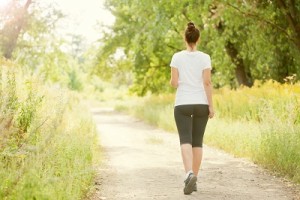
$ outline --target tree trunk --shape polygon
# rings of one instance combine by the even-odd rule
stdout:
[[[298,11],[297,13],[297,6],[295,1],[291,1],[290,3],[287,3],[283,0],[276,0],[278,6],[282,13],[286,19],[288,25],[291,31],[293,36],[292,41],[294,43],[300,53],[300,16]]]
[[[293,74],[294,73],[296,73],[297,72],[292,70],[294,69],[290,67],[295,66],[295,64],[293,62],[293,58],[289,56],[289,55],[285,53],[281,53],[278,62],[279,60],[279,63],[277,67],[277,75],[276,80],[283,83],[284,82],[285,82],[286,77],[287,77]]]
[[[20,35],[21,31],[26,20],[26,15],[28,8],[32,2],[32,0],[27,0],[27,1],[24,7],[20,9],[20,12],[18,12],[17,16],[14,16],[14,20],[10,21],[7,22],[2,30],[3,39],[4,41],[2,42],[3,48],[3,56],[7,59],[11,59],[13,50],[15,49],[19,35]]]
[[[226,42],[225,48],[227,53],[231,59],[232,62],[236,65],[235,72],[237,80],[239,84],[240,85],[244,85],[250,87],[253,85],[251,76],[249,77],[247,77],[246,68],[243,59],[238,57],[238,52],[234,45],[234,44],[229,41]]]
[[[228,55],[231,59],[231,60],[234,64],[236,66],[235,71],[236,77],[239,85],[244,85],[250,87],[253,85],[252,77],[249,69],[247,74],[247,72],[246,67],[242,58],[238,57],[238,51],[234,45],[234,44],[229,41],[227,41],[225,45],[225,48]],[[218,25],[216,27],[220,35],[224,32],[225,26],[224,28],[223,22],[220,21]],[[248,73],[248,77],[247,75]]]

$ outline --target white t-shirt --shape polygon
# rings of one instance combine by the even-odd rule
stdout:
[[[174,54],[171,61],[170,66],[178,69],[179,73],[178,87],[176,93],[175,106],[179,105],[194,104],[208,104],[207,97],[204,88],[202,74],[204,69],[211,69],[211,60],[209,55],[204,53],[200,51],[195,51],[191,52],[186,50],[184,50]]]

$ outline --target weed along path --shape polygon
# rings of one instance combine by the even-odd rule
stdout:
[[[211,199],[218,200],[228,199],[229,200],[286,200],[297,199],[297,193],[288,186],[288,183],[269,175],[263,170],[255,165],[245,160],[236,158],[232,156],[212,148],[205,146],[203,162],[198,180],[198,191],[188,195],[183,195],[183,177],[184,179],[183,166],[181,160],[177,134],[171,134],[148,125],[132,117],[116,112],[111,109],[94,109],[92,110],[99,134],[104,156],[104,163],[99,168],[99,172],[95,187],[97,191],[88,199],[113,200],[130,200],[135,199],[139,200],[154,199],[179,200],[200,199],[207,200]]]

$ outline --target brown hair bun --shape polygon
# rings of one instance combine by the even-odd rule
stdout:
[[[196,28],[194,23],[193,22],[189,22],[187,25],[185,32],[185,40],[186,40],[188,44],[192,44],[197,42],[200,36],[200,32],[198,28]]]
[[[195,26],[193,22],[189,22],[187,25],[187,29],[191,31],[195,30]]]

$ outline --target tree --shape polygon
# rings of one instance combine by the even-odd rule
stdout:
[[[27,21],[28,17],[28,9],[32,2],[32,0],[27,0],[24,6],[22,6],[20,2],[19,2],[15,0],[10,2],[10,3],[7,7],[7,11],[3,13],[5,15],[1,17],[1,23],[5,25],[3,27],[0,31],[1,39],[1,44],[4,58],[11,59],[13,50],[15,49],[19,35],[21,34],[21,31]]]
[[[169,87],[166,83],[169,78],[168,74],[169,70],[169,59],[173,52],[181,48],[175,47],[182,44],[173,39],[168,43],[164,42],[167,38],[161,35],[169,35],[166,37],[180,36],[176,33],[168,31],[173,24],[167,22],[171,14],[163,10],[168,9],[167,2],[160,2],[157,4],[153,4],[153,1],[141,1],[133,0],[129,1],[123,2],[115,1],[108,1],[107,6],[116,17],[116,23],[112,29],[113,38],[109,32],[104,38],[105,44],[100,51],[98,65],[98,71],[102,72],[109,67],[109,57],[119,48],[123,48],[125,53],[126,57],[132,61],[132,68],[134,75],[134,83],[131,89],[133,91],[140,95],[144,95],[147,91],[156,92],[163,90],[168,90]]]
[[[36,74],[46,82],[55,83],[69,88],[75,90],[82,90],[82,84],[79,75],[80,68],[83,61],[82,54],[83,49],[81,49],[83,46],[79,35],[71,35],[71,41],[68,41],[68,38],[59,35],[56,28],[57,22],[64,17],[63,13],[52,4],[37,2],[26,1],[26,5],[22,5],[19,1],[12,1],[0,16],[0,28],[2,27],[1,31],[0,44],[4,56],[8,59],[13,60],[21,66],[20,70],[27,74]]]
[[[225,1],[213,0],[185,0],[163,1],[129,0],[123,1],[107,0],[107,6],[115,16],[116,20],[110,31],[102,41],[104,45],[99,52],[97,71],[103,71],[108,65],[109,57],[115,53],[116,49],[122,48],[131,63],[134,78],[132,90],[143,96],[148,91],[155,93],[169,90],[167,85],[169,77],[169,63],[173,53],[184,48],[182,37],[185,26],[189,21],[194,21],[201,29],[201,38],[200,49],[211,55],[213,63],[213,81],[216,88],[228,85],[235,87],[240,85],[251,86],[255,80],[262,80],[273,79],[279,81],[283,81],[285,77],[294,74],[300,75],[300,59],[297,42],[298,34],[300,1],[286,1],[273,0],[267,1],[241,1],[229,0]]]

